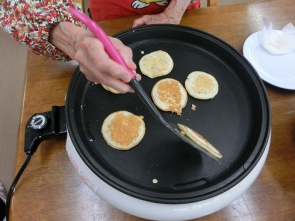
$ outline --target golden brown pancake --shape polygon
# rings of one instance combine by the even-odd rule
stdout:
[[[174,79],[170,78],[166,78],[157,82],[152,89],[151,95],[154,102],[157,107],[162,110],[167,111],[171,111],[172,113],[176,113],[177,115],[181,115],[182,111],[182,110],[186,105],[188,97],[186,90],[180,82]]]
[[[104,121],[102,125],[101,131],[104,138],[108,145],[116,149],[121,150],[128,150],[137,145],[141,141],[144,136],[145,132],[145,124],[141,116],[137,116],[127,111],[118,111],[109,115]]]

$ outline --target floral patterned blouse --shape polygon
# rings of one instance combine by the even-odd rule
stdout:
[[[0,26],[7,32],[17,41],[21,44],[26,44],[35,53],[49,57],[55,60],[66,61],[71,59],[68,55],[63,52],[50,43],[48,41],[50,29],[58,23],[62,21],[69,21],[79,26],[83,26],[81,22],[77,20],[66,11],[66,8],[70,6],[80,10],[73,0],[4,0],[2,4],[0,2]]]
[[[69,56],[48,42],[49,34],[52,27],[62,21],[68,21],[80,26],[84,25],[65,10],[69,7],[73,7],[79,10],[81,10],[74,2],[74,0],[3,0],[3,3],[0,3],[0,26],[14,38],[18,42],[21,44],[26,44],[34,53],[49,57],[55,60],[66,61],[71,59]],[[200,0],[193,0],[188,8],[191,7],[199,7],[200,4]],[[159,4],[159,0],[150,0],[147,2],[155,2]],[[160,1],[167,3],[167,0]],[[145,1],[139,1],[142,3]]]

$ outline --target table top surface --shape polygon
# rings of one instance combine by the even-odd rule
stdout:
[[[54,138],[43,141],[32,157],[31,161],[19,181],[12,200],[10,216],[11,220],[120,220],[144,220],[123,212],[115,208],[101,199],[83,182],[69,160],[65,147],[65,139]],[[228,206],[212,214],[197,220],[295,220],[295,91],[281,89],[265,83],[269,98],[272,115],[272,133],[270,149],[266,162],[258,177],[249,189]],[[190,26],[210,33],[229,43],[237,50],[242,53],[243,44],[249,35],[260,30],[261,21],[264,16],[270,19],[278,30],[290,22],[295,23],[295,7],[294,0],[275,0],[233,5],[203,8],[186,12],[180,25]],[[27,61],[25,86],[15,165],[15,175],[26,159],[24,151],[25,126],[31,115],[51,110],[52,105],[63,106],[65,97],[71,77],[78,65],[76,61],[64,62],[59,62],[28,52]],[[109,35],[131,28],[134,17],[98,22]]]

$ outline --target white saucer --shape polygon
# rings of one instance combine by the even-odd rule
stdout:
[[[282,88],[291,90],[295,90],[295,50],[289,54],[281,55],[273,55],[269,53],[260,45],[258,37],[258,31],[248,37],[245,42],[243,48],[243,54],[253,66],[263,80],[275,86]]]

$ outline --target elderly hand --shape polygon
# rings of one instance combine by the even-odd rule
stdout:
[[[151,24],[179,24],[180,20],[181,19],[176,17],[170,16],[164,12],[156,15],[144,15],[143,17],[139,18],[134,21],[133,26],[134,27]]]
[[[182,0],[178,1],[174,0],[171,0],[168,6],[162,13],[154,15],[145,15],[142,17],[134,21],[133,26],[134,27],[151,24],[179,24],[184,13],[188,5],[190,4],[191,0]]]
[[[102,43],[93,36],[86,36],[76,43],[76,52],[73,59],[79,62],[80,70],[84,73],[88,80],[106,85],[111,87],[122,93],[133,92],[133,90],[129,85],[123,82],[129,82],[131,78],[128,72],[120,65],[113,61],[105,51]],[[131,70],[135,70],[136,66],[132,59],[132,50],[124,45],[120,40],[110,37],[110,40],[121,55],[125,63]],[[140,76],[138,74],[136,79],[140,80]]]
[[[113,88],[122,93],[130,92],[134,92],[131,86],[124,82],[129,82],[131,78],[127,70],[120,65],[113,61],[105,51],[102,43],[90,32],[69,22],[62,22],[52,29],[50,36],[50,42],[57,47],[66,53],[72,58],[78,62],[80,67],[81,72],[85,75],[88,80],[98,83],[100,83]],[[123,44],[120,40],[110,37],[111,41],[119,52],[127,66],[132,70],[136,70],[136,65],[132,60],[132,50]],[[137,80],[141,79],[140,75],[137,74]]]

